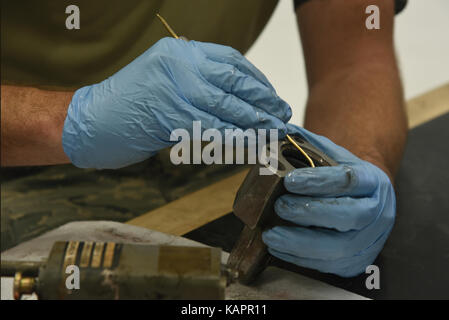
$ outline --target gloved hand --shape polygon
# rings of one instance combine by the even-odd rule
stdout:
[[[388,177],[382,170],[370,163],[360,159],[345,149],[335,144],[325,137],[314,134],[304,129],[288,124],[289,133],[298,133],[340,164],[334,167],[299,168],[289,173],[284,180],[284,184],[289,193],[282,196],[275,202],[275,211],[282,218],[298,225],[296,226],[277,226],[263,233],[263,240],[267,245],[271,254],[283,260],[305,267],[345,277],[352,277],[364,272],[366,267],[373,262],[383,247],[393,226],[395,218],[395,196],[393,188]]]
[[[120,168],[144,160],[160,150],[177,142],[169,141],[172,130],[180,128],[187,129],[192,136],[192,121],[201,120],[202,129],[217,128],[223,133],[224,129],[273,129],[278,128],[280,137],[286,134],[286,124],[291,116],[291,110],[287,103],[280,99],[266,77],[237,51],[229,47],[213,44],[169,38],[163,38],[128,65],[109,78],[100,83],[84,87],[76,91],[70,104],[63,131],[63,149],[74,165],[84,168]]]

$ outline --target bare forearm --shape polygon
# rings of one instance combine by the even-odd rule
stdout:
[[[309,96],[306,114],[305,127],[315,132],[326,136],[338,144],[346,148],[361,158],[371,162],[381,168],[393,179],[401,158],[407,131],[407,122],[404,110],[403,95],[395,54],[393,41],[394,19],[394,0],[353,0],[349,1],[327,0],[325,1],[309,1],[297,10],[297,14],[307,71],[309,90]],[[368,30],[365,25],[365,8],[373,3],[380,8],[380,29]]]
[[[1,85],[1,166],[43,165],[68,163],[69,161],[62,148],[62,130],[68,106],[74,92],[49,91],[28,87],[21,87],[15,86]]]
[[[393,179],[401,159],[407,132],[407,122],[403,106],[403,98],[401,86],[397,70],[383,64],[369,63],[360,66],[353,66],[349,69],[342,69],[311,87],[306,114],[305,127],[312,131],[325,136],[349,150],[360,158],[371,162],[382,169]]]

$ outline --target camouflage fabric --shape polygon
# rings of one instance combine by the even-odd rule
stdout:
[[[2,168],[1,203],[1,251],[5,250],[19,243],[32,238],[71,221],[84,220],[109,220],[123,222],[158,207],[242,170],[244,166],[218,165],[174,165],[170,162],[168,149],[146,161],[120,170],[104,170],[82,169],[69,165],[42,167]]]
[[[55,89],[76,88],[101,81],[126,65],[161,38],[169,35],[155,15],[161,13],[179,33],[190,39],[230,45],[244,53],[248,50],[264,27],[277,4],[278,0],[227,0],[212,2],[205,0],[188,1],[168,0],[95,0],[54,0],[31,1],[26,0],[6,1],[1,0],[1,82]],[[1,203],[1,251],[70,221],[103,219],[123,222],[225,177],[243,168],[234,166],[183,165],[178,167],[171,165],[166,151],[153,158],[140,164],[119,170],[82,170],[69,165],[45,167],[2,168]],[[81,13],[81,28],[75,31],[65,29],[65,8],[71,4],[78,5]]]

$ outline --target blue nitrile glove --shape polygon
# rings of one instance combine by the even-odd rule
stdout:
[[[159,150],[174,144],[170,139],[171,130],[180,128],[187,129],[192,136],[192,121],[200,120],[203,131],[209,128],[216,128],[223,132],[228,129],[271,129],[278,128],[280,137],[286,134],[286,124],[291,116],[291,110],[287,103],[280,99],[264,75],[236,50],[222,45],[192,41],[188,42],[172,38],[163,38],[128,65],[109,78],[100,83],[84,87],[76,91],[70,104],[63,131],[63,149],[74,165],[84,168],[120,168],[143,160],[155,154]]]
[[[283,260],[305,267],[345,277],[355,276],[365,271],[365,268],[373,262],[383,247],[393,227],[395,216],[395,193],[388,177],[383,171],[371,163],[361,160],[345,149],[335,144],[325,137],[314,134],[304,129],[288,124],[289,133],[299,133],[307,140],[340,164],[334,167],[299,168],[289,173],[284,180],[284,184],[289,193],[282,196],[275,202],[275,211],[282,218],[299,226],[277,226],[263,233],[263,240],[267,245],[271,254]]]

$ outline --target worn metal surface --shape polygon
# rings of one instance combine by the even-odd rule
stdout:
[[[262,240],[262,231],[277,225],[285,225],[290,223],[279,218],[274,212],[274,204],[281,194],[286,193],[283,183],[283,178],[293,169],[311,166],[307,160],[295,147],[286,140],[281,140],[278,146],[278,169],[271,175],[262,175],[258,172],[263,165],[259,164],[252,167],[237,193],[232,211],[245,225],[237,242],[231,252],[228,263],[228,268],[235,271],[238,276],[238,280],[243,283],[250,283],[269,265],[272,258]],[[324,166],[337,165],[337,163],[322,152],[298,136],[291,136],[295,141],[309,156],[316,166]]]
[[[221,248],[159,245],[127,244],[110,242],[59,241],[54,244],[46,262],[39,265],[38,275],[25,275],[29,269],[30,262],[25,266],[16,262],[14,289],[14,296],[18,299],[24,294],[36,293],[39,299],[62,299],[66,300],[81,299],[192,299],[223,299],[226,279],[221,270]],[[66,268],[72,265],[77,266],[79,271],[79,288],[71,289],[66,286],[67,276]],[[6,275],[2,265],[2,276]]]
[[[42,266],[42,262],[30,261],[14,261],[8,260],[6,261],[1,261],[1,276],[6,277],[14,277],[16,272],[21,272],[25,276],[37,277],[39,273],[39,268]]]
[[[163,245],[200,246],[204,245],[194,241],[138,227],[115,222],[103,221],[88,221],[84,222],[72,222],[51,231],[33,240],[28,241],[1,253],[1,260],[45,261],[55,241],[75,240],[113,242],[133,243]],[[268,267],[250,287],[235,283],[226,288],[226,299],[365,299],[365,298],[352,293],[300,275],[273,267]],[[12,299],[12,278],[1,278],[1,289],[2,299]],[[222,253],[222,263],[226,263],[229,254]],[[27,298],[37,298],[32,296]]]

